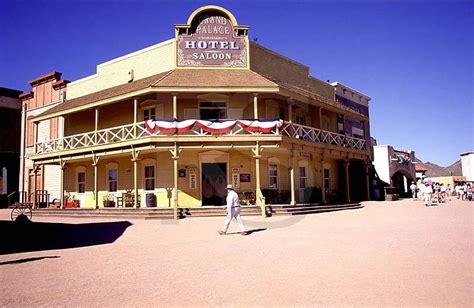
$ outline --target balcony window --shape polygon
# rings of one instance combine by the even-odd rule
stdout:
[[[144,121],[151,120],[155,120],[156,118],[156,108],[154,107],[150,107],[152,108],[147,108],[143,110],[143,117]]]
[[[204,120],[219,119],[226,119],[227,117],[227,104],[224,102],[201,102],[200,105],[200,119]]]

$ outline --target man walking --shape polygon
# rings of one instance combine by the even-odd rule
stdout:
[[[238,194],[234,191],[233,186],[230,184],[226,186],[227,194],[226,200],[227,204],[226,208],[227,212],[225,223],[222,229],[217,232],[221,235],[226,234],[228,228],[233,217],[236,219],[241,231],[242,236],[248,234],[246,230],[240,215],[240,202],[238,196]]]

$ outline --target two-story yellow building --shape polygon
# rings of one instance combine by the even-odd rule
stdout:
[[[294,204],[362,200],[369,197],[368,166],[370,162],[368,97],[340,83],[327,83],[310,76],[309,68],[248,40],[248,27],[239,25],[232,13],[218,6],[205,6],[192,13],[186,24],[175,26],[175,38],[98,65],[95,75],[68,83],[58,79],[51,85],[65,85],[65,92],[45,110],[28,115],[30,100],[34,100],[35,90],[24,95],[23,172],[21,187],[27,192],[23,198],[38,204],[38,191],[44,191],[50,178],[57,186],[58,197],[50,193],[50,197],[60,199],[65,207],[64,195],[74,195],[80,207],[97,208],[106,205],[140,207],[195,207],[222,204],[225,199],[225,186],[231,182],[244,199],[263,207],[265,203]]]

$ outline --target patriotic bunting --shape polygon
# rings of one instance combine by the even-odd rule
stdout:
[[[280,128],[283,124],[283,120],[278,119],[278,120],[273,119],[269,120],[263,119],[256,119],[254,120],[225,120],[221,121],[217,120],[213,121],[205,120],[180,120],[182,121],[174,120],[169,121],[163,120],[149,120],[145,121],[145,126],[148,132],[152,133],[156,131],[166,134],[170,134],[185,133],[191,130],[194,125],[196,125],[205,131],[211,133],[217,133],[222,134],[229,133],[238,123],[246,132],[256,132],[269,133],[276,127]]]

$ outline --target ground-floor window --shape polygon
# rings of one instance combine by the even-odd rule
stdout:
[[[78,193],[85,193],[86,172],[78,172],[77,175],[77,189]]]
[[[302,188],[306,188],[307,186],[307,180],[306,167],[302,166],[300,166],[299,169],[299,187]]]
[[[107,165],[107,173],[108,191],[111,192],[116,192],[118,189],[118,164],[114,163],[111,163]]]
[[[330,189],[330,170],[328,169],[324,169],[324,186],[327,191],[331,190]]]
[[[155,186],[155,166],[145,166],[144,169],[144,176],[145,186],[145,190],[154,190]]]
[[[269,167],[269,188],[272,189],[278,189],[278,169],[276,164],[270,164]]]

